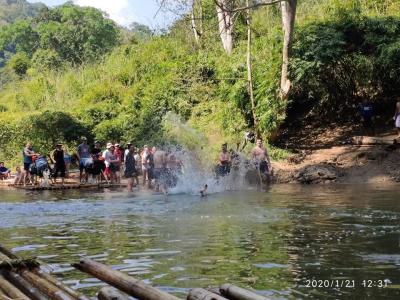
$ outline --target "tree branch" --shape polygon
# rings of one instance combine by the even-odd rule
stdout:
[[[267,1],[247,6],[236,8],[231,10],[225,9],[224,8],[220,6],[221,9],[228,12],[232,13],[241,11],[245,10],[259,7],[264,6],[271,5],[279,3],[289,1],[287,0],[270,0],[272,1]]]

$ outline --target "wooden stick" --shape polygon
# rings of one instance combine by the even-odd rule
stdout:
[[[76,300],[76,299],[65,292],[51,283],[35,274],[32,272],[25,270],[21,272],[20,272],[22,277],[31,283],[38,287],[38,289],[46,295],[51,299],[56,300]]]
[[[14,299],[10,298],[5,294],[4,294],[2,290],[0,290],[0,300],[12,300]]]
[[[18,289],[14,286],[1,275],[0,276],[0,287],[7,295],[13,299],[24,300],[29,300],[29,298]]]
[[[150,286],[139,280],[129,276],[119,271],[114,270],[107,266],[87,258],[81,260],[78,264],[73,264],[73,266],[79,270],[89,274],[99,279],[136,298],[143,300],[178,300],[179,298],[161,291],[155,288]]]
[[[191,290],[190,291],[187,297],[187,300],[226,300],[228,299],[218,295],[204,289],[200,288],[196,288]]]
[[[28,282],[18,274],[17,274],[13,272],[5,271],[4,274],[8,281],[9,281],[31,299],[36,300],[47,300],[49,299],[42,294],[41,294],[38,289]]]
[[[98,295],[98,299],[101,300],[127,300],[131,298],[127,295],[122,294],[122,293],[115,289],[111,287],[104,287],[99,291]]]
[[[33,272],[37,275],[46,280],[70,295],[74,298],[81,300],[88,300],[90,299],[69,287],[58,281],[58,280],[42,270],[38,267],[34,268]],[[18,256],[17,256],[1,245],[0,246],[0,250],[3,254],[3,259],[5,257],[4,255],[5,255],[12,259],[18,259]]]
[[[90,300],[89,298],[73,289],[65,285],[49,274],[39,268],[37,268],[33,270],[35,274],[46,280],[70,295],[74,298],[81,300]]]
[[[0,244],[0,252],[1,252],[6,256],[13,259],[17,259],[18,257],[6,248]]]
[[[241,288],[231,284],[225,284],[220,287],[221,294],[230,299],[235,300],[267,300],[269,299],[265,297],[248,290]]]

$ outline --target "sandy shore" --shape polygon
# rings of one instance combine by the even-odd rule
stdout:
[[[281,183],[326,183],[330,182],[347,183],[371,183],[400,182],[400,145],[394,145],[393,140],[397,137],[388,133],[387,135],[375,137],[354,137],[346,145],[330,147],[325,149],[305,150],[297,154],[292,156],[286,161],[273,163],[273,167],[275,171],[275,181]]]

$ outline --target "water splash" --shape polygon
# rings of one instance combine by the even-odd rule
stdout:
[[[165,135],[170,141],[177,145],[169,145],[167,150],[170,155],[174,155],[180,163],[180,170],[173,172],[177,178],[177,183],[175,187],[170,190],[170,193],[175,193],[198,194],[201,189],[206,185],[208,186],[207,193],[214,193],[232,190],[241,190],[249,187],[245,179],[249,170],[254,169],[244,154],[240,153],[235,153],[235,158],[232,163],[231,170],[229,175],[216,177],[215,167],[217,164],[217,154],[208,143],[206,137],[184,122],[174,113],[170,112],[165,115],[163,124]]]

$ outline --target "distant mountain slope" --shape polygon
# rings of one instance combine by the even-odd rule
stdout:
[[[33,17],[37,15],[41,8],[46,6],[42,3],[30,3],[25,0],[0,0],[0,26],[13,22],[18,19],[21,19],[29,17]]]

